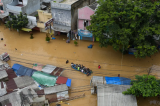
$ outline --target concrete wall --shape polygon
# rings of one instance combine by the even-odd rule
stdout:
[[[52,17],[51,13],[47,13],[41,10],[38,10],[39,21],[37,23],[37,27],[44,28],[44,23],[48,21],[48,20],[52,18]]]
[[[93,10],[87,6],[84,7],[80,9],[78,9],[78,19],[80,19],[91,20],[90,16],[94,14],[94,10]]]
[[[7,5],[8,4],[12,2],[12,0],[2,0],[3,6],[3,10],[6,11]]]
[[[61,31],[65,31],[63,32],[70,30],[71,26],[71,5],[67,4],[64,4],[51,2],[51,10],[52,16],[54,19],[54,23],[53,21],[54,25],[55,26],[53,26],[55,30],[56,28],[57,32],[58,30]]]
[[[53,9],[52,11],[52,15],[54,18],[54,24],[58,24],[66,26],[70,26],[71,28],[71,11],[69,10]]]
[[[28,20],[28,25],[26,26],[31,25],[37,26],[36,17],[32,16],[27,16]]]
[[[17,0],[12,0],[12,1],[9,5],[15,6],[20,2]]]
[[[84,29],[84,20],[79,19],[78,22],[78,29]]]
[[[41,10],[38,10],[39,21],[44,22],[46,22],[52,18],[52,17],[51,13],[48,13]]]
[[[7,8],[9,9],[9,12],[13,11],[15,12],[13,13],[17,13],[18,11],[18,13],[22,12],[22,7],[18,6],[14,6],[10,5],[7,4]],[[10,10],[11,10],[12,11],[10,11]]]
[[[72,30],[76,30],[77,28],[78,12],[78,9],[83,7],[86,6],[87,6],[93,3],[95,0],[80,0],[76,2],[71,5],[71,16],[72,14],[71,18],[72,22],[71,20],[71,28]]]
[[[28,2],[26,6],[22,8],[22,12],[27,14],[27,15],[31,14],[40,9],[40,0],[28,0]]]
[[[90,21],[89,20],[91,20],[90,16],[94,14],[94,10],[93,10],[87,6],[84,7],[80,9],[78,9],[78,29],[84,29],[84,20],[88,20],[89,24],[90,26]]]

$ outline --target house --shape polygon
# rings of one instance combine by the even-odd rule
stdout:
[[[40,29],[40,32],[47,32],[47,30],[45,30],[45,25],[43,24],[52,18],[51,12],[47,11],[40,10],[36,10],[38,11],[38,16],[39,18],[37,22],[37,27],[41,28]],[[52,33],[53,33],[53,32],[52,31]]]
[[[52,23],[54,23],[53,30],[55,31],[54,34],[56,35],[57,32],[60,32],[69,33],[69,38],[73,39],[75,34],[76,34],[77,26],[78,12],[78,8],[80,8],[91,4],[96,0],[55,0],[51,2],[51,9],[52,17],[54,18],[54,22]]]
[[[34,106],[49,106],[47,99],[46,101],[45,98],[39,98],[37,94],[33,89],[29,88],[24,88],[22,89],[17,89],[17,91],[11,93],[3,96],[1,97],[0,98],[0,102],[1,106],[32,106],[30,105],[34,104]],[[43,104],[41,105],[35,105],[38,104],[41,102],[44,102],[40,104]],[[43,105],[46,104],[48,105]]]
[[[12,0],[0,0],[0,18],[2,19],[8,16],[9,14],[7,10],[6,12],[6,5],[12,2]]]
[[[92,3],[91,5],[83,7],[83,8],[78,9],[78,26],[77,24],[78,29],[86,30],[86,27],[90,25],[91,18],[89,17],[95,13],[95,9],[97,8],[98,3],[94,2],[96,3]]]
[[[91,15],[93,15],[95,13],[96,7],[97,9],[98,3],[96,2],[92,3],[91,5],[83,7],[83,8],[78,9],[78,21],[77,19],[78,26],[77,24],[78,30],[78,35],[81,40],[87,40],[92,41],[93,40],[94,42],[94,38],[92,34],[92,33],[87,30],[86,27],[90,25],[91,17],[90,19]]]
[[[133,95],[125,95],[121,93],[124,91],[125,91],[131,87],[131,85],[112,85],[106,84],[104,85],[98,85],[97,88],[97,106],[137,106],[137,101],[135,96]]]
[[[31,29],[32,29],[37,26],[37,22],[35,21],[37,21],[35,15],[38,13],[36,13],[39,8],[40,10],[40,0],[12,0],[12,2],[8,4],[7,3],[7,7],[6,9],[9,13],[11,15],[16,15],[20,14],[21,11],[23,15],[24,14],[27,14],[27,17],[29,22],[27,26],[25,27]]]
[[[38,70],[36,71],[41,71],[45,73],[47,73],[54,76],[59,76],[63,73],[64,69],[62,68],[51,65],[45,65],[36,63],[33,65],[33,69]]]
[[[35,12],[40,9],[40,0],[12,0],[12,2],[8,4],[7,5],[7,11],[14,14],[19,14],[21,11],[24,15],[25,14],[29,15]]]
[[[131,87],[131,79],[122,77],[110,77],[104,76],[106,77],[100,76],[93,76],[90,82],[90,86],[92,87],[91,90],[91,94],[97,94],[97,106],[137,106],[137,101],[135,96],[131,95],[126,95],[122,94],[122,92],[127,90],[127,89]]]
[[[91,89],[91,93],[94,94],[97,92],[97,87],[100,83],[102,85],[107,84],[122,85],[131,85],[130,82],[131,84],[131,79],[123,77],[113,77],[103,76],[105,77],[101,76],[93,76],[90,82],[90,86],[93,87]]]
[[[69,97],[68,90],[69,90],[66,84],[61,84],[63,85],[59,85],[51,87],[44,88],[43,90],[36,91],[39,96],[44,95],[45,95],[45,98],[50,102],[48,103],[56,102],[61,100],[65,100],[69,99]]]

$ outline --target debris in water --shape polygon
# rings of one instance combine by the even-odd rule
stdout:
[[[22,53],[21,55],[23,55]]]
[[[6,46],[6,44],[3,45]]]
[[[17,50],[16,47],[15,50]]]
[[[88,48],[92,48],[93,46],[91,43],[88,47]]]
[[[68,61],[67,59],[66,64],[70,62]]]
[[[3,40],[3,38],[0,39]]]

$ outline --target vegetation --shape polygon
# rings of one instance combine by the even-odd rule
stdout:
[[[125,91],[122,93],[126,95],[131,94],[137,96],[150,97],[154,97],[160,95],[160,89],[159,91],[160,87],[160,80],[157,80],[154,76],[150,75],[146,75],[140,76],[136,75],[135,78],[137,80],[132,80],[131,82],[132,86],[128,89],[126,90],[128,91]]]
[[[33,36],[33,34],[34,33],[30,32],[30,36],[31,34],[30,39],[31,39],[35,38]]]
[[[6,25],[6,27],[20,30],[24,27],[26,27],[28,23],[28,20],[27,15],[22,15],[22,13],[20,13],[20,14],[16,16],[12,15],[9,15],[11,19],[9,20],[8,21]]]
[[[99,5],[100,5],[94,15],[91,16],[91,25],[86,28],[93,33],[94,37],[98,37],[99,38],[99,42],[101,47],[106,47],[110,44],[115,50],[119,50],[123,51],[128,50],[129,45],[134,47],[138,50],[134,53],[135,57],[137,57],[144,58],[142,57],[150,56],[156,53],[157,51],[157,47],[153,38],[153,35],[160,35],[160,10],[159,12],[160,6],[160,2],[155,0],[113,0],[99,0]]]
[[[50,37],[48,37],[49,35],[50,34],[46,34],[46,41],[50,42],[48,41],[50,41]]]
[[[78,43],[75,39],[74,43],[77,47]]]

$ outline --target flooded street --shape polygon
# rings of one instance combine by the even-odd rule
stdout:
[[[71,41],[71,43],[66,43],[67,37],[66,35],[55,36],[56,40],[51,40],[49,44],[45,40],[46,34],[38,32],[33,32],[34,39],[30,39],[30,34],[26,32],[22,32],[18,33],[17,31],[10,31],[9,29],[5,29],[5,25],[0,25],[0,38],[4,38],[0,42],[0,53],[7,52],[10,54],[11,60],[8,64],[12,66],[14,63],[18,63],[28,67],[32,68],[33,63],[49,64],[64,68],[65,70],[62,75],[63,76],[68,77],[72,79],[72,83],[70,91],[70,98],[77,95],[81,95],[85,93],[85,96],[86,97],[67,102],[72,106],[97,106],[97,99],[96,95],[91,95],[90,88],[89,83],[90,85],[90,80],[92,76],[118,76],[119,73],[121,77],[126,77],[134,80],[136,74],[139,75],[147,74],[147,69],[153,65],[160,65],[160,54],[156,53],[154,56],[143,59],[137,59],[132,55],[126,55],[122,56],[122,54],[118,51],[113,51],[112,47],[104,48],[99,47],[98,42],[95,42],[92,50],[86,47],[93,43],[89,41],[82,41],[78,40],[78,46],[74,46],[74,41]],[[145,98],[140,97],[137,98],[138,106],[160,106],[160,98]],[[92,69],[93,73],[91,76],[87,77],[86,75],[72,69],[70,65],[71,62],[79,64],[83,64],[83,65]],[[101,65],[102,69],[98,69],[98,65]],[[66,60],[70,60],[68,64],[66,64]],[[66,103],[61,106],[68,106]],[[160,75],[154,73],[156,76]],[[53,106],[55,106],[53,102]]]

